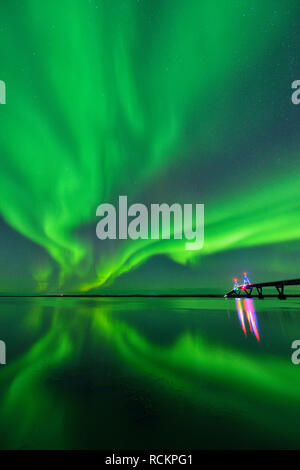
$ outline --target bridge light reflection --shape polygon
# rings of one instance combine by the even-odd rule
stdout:
[[[236,299],[236,305],[238,316],[243,331],[246,337],[247,335],[247,330],[246,326],[245,317],[247,318],[248,325],[251,333],[255,335],[257,341],[260,341],[260,338],[257,318],[256,314],[253,300],[249,298],[241,299]]]
[[[241,325],[242,328],[245,335],[246,337],[247,335],[247,333],[245,323],[243,308],[242,304],[242,300],[240,299],[236,299],[236,304],[238,315]]]

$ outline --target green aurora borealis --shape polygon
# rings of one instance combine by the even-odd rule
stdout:
[[[0,366],[0,449],[120,449],[299,448],[300,432],[297,418],[300,407],[299,369],[291,362],[291,344],[299,335],[299,299],[258,299],[248,312],[246,303],[222,298],[118,298],[22,297],[17,295],[36,293],[225,293],[232,285],[232,278],[247,270],[251,280],[262,281],[300,277],[300,160],[299,155],[300,107],[291,104],[292,82],[300,78],[299,0],[69,0],[1,0],[0,5],[0,79],[6,83],[6,105],[0,105],[0,294],[17,294],[11,297],[0,296],[0,338],[7,346],[7,363]],[[117,205],[119,195],[128,195],[128,203],[205,203],[205,245],[199,252],[185,250],[185,240],[99,240],[96,236],[96,207],[105,202]],[[258,322],[251,326],[249,311]]]
[[[50,2],[11,0],[0,5],[0,78],[7,84],[7,104],[0,107],[1,117],[0,145],[1,153],[0,191],[1,233],[0,270],[1,292],[43,290],[87,291],[91,289],[142,290],[208,288],[214,280],[215,290],[226,288],[234,275],[247,268],[256,279],[267,277],[298,276],[300,226],[299,143],[299,109],[291,104],[291,82],[299,77],[300,70],[295,59],[299,53],[297,30],[298,2],[221,0],[216,3],[210,1],[90,0]],[[205,246],[200,252],[186,252],[182,241],[129,241],[101,242],[95,237],[96,207],[103,202],[115,202],[120,194],[127,194],[131,202],[205,203]]]

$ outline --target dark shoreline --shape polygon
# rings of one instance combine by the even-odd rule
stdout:
[[[0,299],[3,298],[65,298],[223,298],[226,300],[238,298],[251,298],[260,299],[258,295],[253,295],[250,297],[243,296],[237,297],[230,297],[226,298],[221,294],[39,294],[17,295],[11,295],[7,294],[5,295],[0,295]],[[300,294],[287,294],[286,297],[289,298],[300,298]],[[278,295],[274,294],[268,294],[263,296],[266,298],[278,298]]]

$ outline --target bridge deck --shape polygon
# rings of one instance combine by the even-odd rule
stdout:
[[[259,283],[255,283],[244,286],[245,285],[239,285],[239,292],[237,292],[233,289],[226,294],[225,297],[235,297],[239,296],[244,292],[248,296],[252,296],[252,290],[256,288],[258,292],[259,296],[262,296],[262,289],[265,287],[275,287],[279,293],[279,297],[283,298],[285,297],[284,292],[284,286],[293,286],[300,285],[300,279],[295,279],[291,280],[284,280],[269,282]]]

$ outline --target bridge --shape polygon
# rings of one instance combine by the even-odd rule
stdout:
[[[224,297],[227,298],[235,298],[243,296],[249,298],[253,297],[253,292],[257,291],[257,298],[264,298],[263,292],[263,288],[268,287],[273,287],[277,290],[278,298],[281,299],[286,299],[287,296],[284,291],[285,286],[295,286],[300,285],[300,279],[296,279],[292,280],[284,280],[272,282],[257,283],[245,284],[240,285],[228,292]]]

